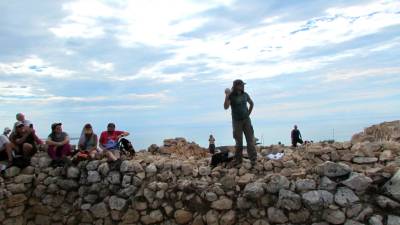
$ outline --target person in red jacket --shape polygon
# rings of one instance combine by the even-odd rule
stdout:
[[[129,135],[129,133],[125,131],[121,131],[115,130],[115,124],[110,122],[107,126],[107,131],[103,131],[100,136],[99,142],[99,146],[104,152],[110,161],[115,161],[119,159],[120,158],[120,154],[118,146],[118,140],[121,138]]]

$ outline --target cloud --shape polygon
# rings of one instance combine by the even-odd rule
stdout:
[[[8,63],[0,62],[0,73],[9,74],[23,75],[25,76],[30,75],[38,77],[44,77],[48,76],[56,78],[67,78],[76,73],[75,71],[64,69],[59,68],[56,66],[51,65],[51,63],[46,61],[39,57],[35,55],[31,55],[21,61],[17,62],[10,62]]]
[[[121,79],[149,79],[167,81],[180,81],[202,75],[192,68],[201,65],[212,69],[213,78],[230,80],[239,77],[247,79],[253,79],[268,78],[285,74],[304,72],[315,70],[334,62],[353,57],[360,53],[364,54],[362,48],[316,56],[310,58],[304,57],[296,58],[297,54],[307,49],[343,43],[378,32],[384,28],[400,24],[400,3],[396,1],[380,1],[357,7],[332,8],[327,10],[325,15],[301,21],[281,22],[271,23],[278,18],[266,18],[258,27],[247,29],[238,29],[223,33],[219,33],[200,39],[190,39],[176,40],[175,47],[169,50],[174,56],[142,69],[135,75],[121,77]],[[167,73],[163,71],[183,64],[180,72],[172,73]]]
[[[343,70],[339,70],[331,72],[329,72],[325,75],[324,76],[326,80],[325,79],[326,82],[339,81],[349,80],[359,78],[373,77],[389,75],[396,75],[400,74],[400,67],[387,67],[385,68],[363,68]]]
[[[104,2],[92,0],[81,0],[70,2],[63,5],[63,10],[67,12],[68,14],[59,25],[48,29],[58,37],[65,38],[95,38],[102,37],[108,31],[111,33],[120,41],[121,45],[130,47],[142,44],[154,46],[158,46],[166,44],[172,44],[178,39],[180,35],[193,30],[199,27],[208,20],[205,18],[199,18],[195,15],[213,8],[231,4],[232,0],[209,1],[188,1],[182,0],[160,1],[132,1],[110,2]],[[107,28],[107,20],[119,22]]]
[[[161,103],[169,102],[173,100],[173,98],[166,95],[170,92],[166,90],[158,92],[138,94],[139,93],[128,93],[123,96],[116,95],[98,96],[61,96],[48,93],[44,90],[40,93],[35,92],[31,91],[26,91],[22,97],[18,91],[22,88],[19,86],[8,86],[8,88],[2,88],[6,90],[11,90],[10,92],[6,92],[0,94],[0,102],[4,104],[18,104],[41,105],[46,105],[53,104],[62,103],[66,105],[70,105],[74,103],[95,104],[97,105],[92,107],[104,107],[100,104],[108,104],[111,102],[116,102],[117,99],[128,102],[136,101],[150,101]],[[28,90],[32,90],[35,88],[29,87],[23,87]]]
[[[89,69],[93,71],[101,71],[110,72],[114,70],[114,64],[110,62],[106,63],[102,63],[95,60],[93,60],[89,62]]]

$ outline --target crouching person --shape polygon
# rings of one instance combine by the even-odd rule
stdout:
[[[46,143],[48,146],[48,152],[49,156],[54,160],[52,161],[59,161],[65,159],[66,157],[71,155],[71,147],[69,143],[70,139],[67,133],[62,131],[62,124],[60,123],[53,123],[51,126],[52,131],[49,135],[47,140]]]
[[[119,145],[118,142],[121,137],[124,137],[129,135],[129,133],[124,131],[119,131],[115,130],[115,124],[110,122],[107,126],[107,131],[103,131],[101,134],[99,142],[100,142],[99,147],[103,150],[104,154],[108,157],[109,161],[116,161],[121,158],[120,157]]]
[[[40,144],[38,140],[40,140],[36,135],[34,129],[31,127],[27,126],[22,122],[18,121],[15,126],[15,130],[10,136],[10,140],[16,147],[16,152],[15,150],[16,155],[20,156],[24,157],[23,158],[26,162],[30,162],[30,158],[37,152],[37,145]]]
[[[98,143],[98,138],[96,134],[93,131],[91,124],[90,125],[89,123],[84,125],[79,141],[78,146],[79,153],[78,154],[78,158],[83,159],[93,159],[97,157],[98,155],[98,151],[97,147]]]

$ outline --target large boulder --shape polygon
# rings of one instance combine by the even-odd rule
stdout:
[[[284,176],[280,175],[272,175],[270,180],[267,184],[266,187],[267,192],[272,193],[277,193],[282,189],[288,189],[290,185],[290,181]]]
[[[336,177],[343,176],[349,174],[352,170],[349,166],[343,163],[337,163],[329,161],[327,161],[317,166],[316,171],[322,176],[332,177]]]
[[[269,207],[267,211],[269,221],[273,223],[279,223],[277,224],[284,223],[288,222],[288,218],[287,217],[282,210],[278,209],[274,207]]]
[[[357,191],[361,192],[366,190],[372,182],[372,179],[362,174],[358,173],[352,172],[349,178],[343,181],[342,184],[343,184],[352,189],[356,191]]]
[[[323,190],[317,190],[315,191],[310,191],[303,194],[302,193],[302,197],[304,205],[308,207],[309,209],[317,211],[323,209],[321,208],[326,208],[331,204],[333,203],[333,196],[330,192]]]
[[[245,186],[244,193],[244,197],[252,199],[257,199],[261,197],[264,193],[263,184],[258,182],[253,182],[255,183],[250,183]]]
[[[344,187],[339,187],[334,197],[335,202],[339,205],[343,207],[346,207],[351,206],[356,203],[360,200],[358,196],[354,194],[354,193],[351,189]]]
[[[400,201],[400,168],[391,179],[385,184],[383,188],[386,193],[394,198],[398,201]]]
[[[184,210],[180,209],[176,211],[174,215],[175,219],[175,220],[177,223],[178,224],[186,224],[192,220],[193,216],[191,212]]]
[[[301,196],[291,191],[283,189],[282,188],[279,192],[279,197],[277,205],[280,208],[286,209],[290,211],[293,210],[299,210],[302,206],[301,200]]]

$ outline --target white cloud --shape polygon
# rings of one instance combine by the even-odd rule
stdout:
[[[51,65],[51,63],[45,61],[36,55],[32,55],[21,61],[17,62],[4,63],[0,62],[0,73],[8,74],[27,75],[31,75],[39,77],[44,77],[48,76],[58,78],[68,78],[76,72],[74,71],[59,68],[55,66]]]
[[[64,18],[62,23],[50,29],[56,36],[66,38],[76,37],[79,38],[94,38],[103,36],[107,30],[111,31],[123,46],[134,46],[141,44],[156,46],[167,44],[172,44],[179,39],[181,34],[192,31],[206,22],[207,18],[197,18],[196,14],[215,7],[232,4],[233,0],[207,1],[198,1],[176,0],[167,1],[151,0],[110,2],[91,0],[79,0],[64,4],[63,8],[69,15]],[[105,19],[118,21],[120,23],[108,27],[100,22]]]
[[[93,60],[89,62],[89,69],[93,71],[103,71],[110,72],[114,70],[114,64],[110,62],[106,63],[102,63],[95,60]]]
[[[330,72],[329,72],[325,75],[324,76],[327,82],[338,81],[349,80],[357,78],[362,78],[376,76],[392,75],[396,75],[400,74],[400,67],[388,67],[384,68],[367,68],[359,69],[341,70]]]
[[[278,23],[272,23],[276,18],[267,18],[259,27],[251,29],[238,29],[221,34],[217,34],[201,39],[179,40],[176,44],[176,48],[169,51],[175,55],[150,67],[144,68],[135,75],[125,77],[120,79],[133,79],[144,78],[158,80],[177,81],[198,75],[195,71],[184,69],[182,73],[168,74],[162,71],[170,67],[176,67],[177,65],[202,64],[209,68],[221,71],[215,75],[219,78],[230,79],[238,77],[250,79],[266,78],[291,73],[312,71],[339,60],[350,58],[359,54],[367,54],[372,52],[363,52],[364,49],[357,49],[319,57],[296,59],[295,55],[311,47],[323,47],[328,45],[342,43],[360,37],[378,32],[380,29],[394,25],[400,24],[400,15],[396,12],[400,10],[400,3],[395,1],[387,2],[382,1],[369,4],[364,7],[369,13],[354,7],[328,10],[325,16],[302,21]]]
[[[12,85],[8,85],[3,87],[0,84],[0,91],[4,89],[4,92],[0,92],[0,102],[4,104],[21,104],[44,105],[58,103],[63,103],[67,104],[76,103],[97,103],[108,102],[116,99],[121,96],[114,95],[100,96],[62,96],[51,94],[42,89],[34,91],[36,89],[33,87],[28,87]],[[124,94],[124,99],[127,101],[141,101],[143,100],[156,102],[161,104],[167,102],[173,101],[172,97],[168,96],[169,90],[164,90],[159,92],[138,94],[139,93],[130,93]],[[21,88],[25,88],[27,89],[22,96],[20,92]],[[19,98],[21,97],[28,97],[26,98]]]

